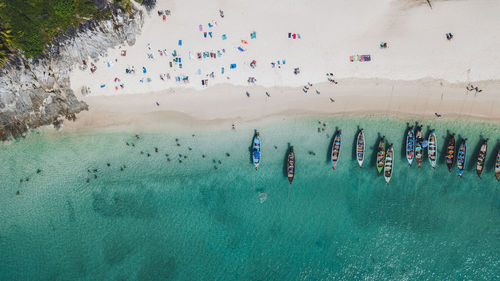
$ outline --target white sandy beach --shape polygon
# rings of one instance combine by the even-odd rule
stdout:
[[[79,96],[83,87],[89,87],[91,93],[81,98],[89,104],[90,111],[79,114],[76,123],[67,122],[64,129],[77,130],[94,128],[155,127],[161,129],[163,124],[188,124],[206,121],[228,124],[290,114],[315,115],[344,114],[385,114],[435,118],[434,112],[446,118],[471,118],[500,120],[499,100],[500,96],[500,54],[496,50],[500,43],[496,36],[500,28],[500,2],[492,0],[431,1],[432,10],[425,1],[392,0],[374,1],[259,1],[178,1],[158,0],[156,9],[146,16],[144,27],[134,46],[121,46],[111,50],[95,64],[98,69],[92,74],[88,68],[82,72],[76,65],[71,77],[72,88]],[[349,61],[352,55],[370,55],[371,61]],[[198,52],[213,52],[217,58],[197,58]],[[161,9],[171,11],[164,21],[157,11]],[[175,81],[176,76],[189,77],[189,83]],[[337,84],[328,82],[326,73],[332,73]],[[135,68],[135,74],[125,74],[125,68]],[[255,77],[257,83],[250,85],[247,81],[249,77]],[[471,84],[482,92],[465,90]],[[300,35],[300,39],[288,38],[288,33]],[[453,40],[447,40],[445,35],[448,31],[453,34]],[[388,43],[388,48],[379,48],[382,41]],[[125,57],[120,55],[121,49],[128,51]],[[254,69],[249,65],[254,59],[257,63]],[[207,79],[209,86],[203,86],[201,81]],[[249,36],[253,31],[257,35],[254,40]],[[300,74],[294,74],[294,68],[300,68]],[[223,10],[225,16],[220,18],[219,9]],[[305,94],[303,86],[311,84]],[[236,64],[236,69],[230,69],[230,64]],[[181,62],[172,62],[179,57]]]

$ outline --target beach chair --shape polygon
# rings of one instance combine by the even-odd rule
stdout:
[[[199,31],[202,31],[203,29],[203,27],[200,23],[199,27]]]

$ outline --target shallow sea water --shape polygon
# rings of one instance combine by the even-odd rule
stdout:
[[[493,174],[493,159],[499,147],[500,124],[471,121],[424,121],[425,137],[432,127],[438,136],[438,167],[434,171],[426,159],[420,169],[408,166],[402,150],[408,120],[379,117],[342,117],[321,119],[327,124],[325,133],[318,133],[318,118],[290,118],[256,125],[262,136],[262,165],[256,172],[251,165],[249,149],[254,128],[242,127],[235,130],[170,132],[163,134],[141,134],[139,141],[130,133],[61,134],[33,133],[23,140],[0,146],[0,157],[4,164],[0,168],[0,280],[421,280],[500,280],[500,186]],[[468,139],[469,148],[467,169],[463,178],[458,178],[456,168],[450,173],[445,166],[442,153],[447,130]],[[381,134],[396,146],[394,176],[388,186],[375,170],[374,149]],[[475,163],[480,137],[490,138],[486,172],[480,180],[475,173]],[[334,172],[328,160],[331,137],[336,128],[343,129],[341,158]],[[355,160],[354,143],[358,128],[365,128],[368,150],[363,169],[359,169]],[[284,172],[284,161],[288,144],[295,146],[297,173],[293,184],[289,185]],[[266,191],[268,199],[261,204],[258,195]],[[98,169],[96,178],[86,170]],[[179,164],[179,154],[189,156]],[[179,138],[180,146],[176,146],[175,138]]]

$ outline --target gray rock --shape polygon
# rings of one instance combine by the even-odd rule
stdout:
[[[139,35],[143,22],[142,11],[135,10],[130,15],[110,5],[108,6],[113,10],[110,18],[102,20],[89,20],[77,28],[73,28],[55,38],[52,44],[47,46],[45,54],[36,59],[27,59],[20,53],[13,55],[9,60],[8,64],[0,69],[0,140],[4,140],[22,135],[31,129],[50,124],[60,126],[64,119],[75,120],[76,114],[84,110],[88,110],[88,105],[84,102],[77,99],[70,87],[69,72],[84,60],[89,61],[89,57],[96,61],[101,54],[106,55],[107,49],[122,44],[134,45],[137,33]],[[106,1],[95,0],[96,5],[102,9],[106,8]]]

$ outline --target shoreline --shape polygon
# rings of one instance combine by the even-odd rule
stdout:
[[[483,93],[473,94],[465,89],[467,83],[453,83],[432,79],[424,79],[413,81],[398,81],[382,79],[343,79],[336,85],[328,82],[312,85],[307,94],[300,88],[284,88],[280,87],[268,88],[257,86],[244,87],[226,84],[218,85],[202,90],[190,88],[172,88],[168,90],[146,94],[126,94],[118,96],[89,96],[82,99],[89,104],[89,111],[78,114],[76,122],[65,122],[61,132],[76,132],[97,130],[116,131],[150,131],[159,132],[172,129],[230,127],[234,123],[240,125],[282,118],[316,116],[387,116],[397,118],[436,119],[435,113],[442,115],[441,119],[467,119],[489,121],[500,121],[500,110],[495,110],[498,101],[493,93],[500,90],[500,81],[485,81],[481,82]],[[251,97],[245,96],[247,91]],[[270,98],[264,93],[269,92]]]

